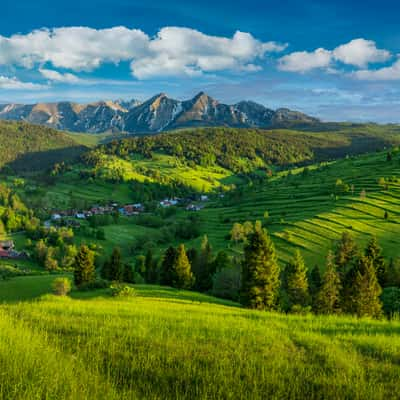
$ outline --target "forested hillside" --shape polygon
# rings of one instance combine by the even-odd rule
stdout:
[[[103,154],[126,158],[131,154],[136,153],[150,159],[153,153],[161,153],[177,157],[193,165],[208,166],[217,165],[237,173],[242,172],[249,172],[257,168],[272,165],[288,166],[292,164],[331,159],[383,149],[388,146],[400,144],[400,126],[384,127],[375,125],[353,126],[339,125],[340,129],[324,132],[308,132],[288,130],[271,130],[222,128],[201,128],[193,130],[181,130],[174,133],[140,137],[132,137],[101,146],[85,155],[84,159],[90,164],[95,165]]]
[[[50,128],[22,122],[16,122],[0,121],[0,167],[15,171],[23,171],[42,170],[51,167],[54,163],[73,160],[85,151],[86,147],[79,144],[70,136]]]

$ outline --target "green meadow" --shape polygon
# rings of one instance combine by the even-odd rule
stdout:
[[[42,277],[17,278],[0,283],[0,299],[4,302],[0,307],[0,399],[7,399],[216,399],[280,399],[284,398],[331,399],[373,399],[396,398],[398,394],[397,382],[400,371],[398,356],[400,349],[400,324],[397,320],[389,321],[358,320],[348,317],[293,316],[245,310],[235,304],[204,295],[157,286],[136,286],[137,297],[127,299],[113,299],[107,290],[89,292],[72,292],[71,298],[61,298],[50,295],[38,296],[49,291],[50,276]],[[16,302],[7,293],[16,293],[17,288],[24,302]]]

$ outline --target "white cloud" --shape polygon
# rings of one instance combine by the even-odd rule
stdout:
[[[377,48],[375,41],[361,39],[355,39],[345,44],[339,46],[332,50],[328,50],[321,48],[311,52],[304,51],[292,53],[281,58],[278,65],[279,69],[292,72],[306,72],[315,69],[321,68],[326,69],[327,72],[332,71],[337,71],[336,69],[332,69],[332,65],[336,62],[341,62],[347,65],[351,65],[360,68],[368,66],[368,64],[387,61],[391,57],[391,53],[386,50]]]
[[[339,46],[333,50],[332,54],[335,59],[342,62],[346,64],[353,65],[359,67],[366,67],[368,64],[387,61],[391,57],[391,53],[389,51],[382,49],[378,49],[375,42],[370,40],[361,39],[355,39],[346,44]]]
[[[12,90],[37,90],[45,88],[45,86],[43,85],[38,84],[29,82],[23,82],[19,80],[15,77],[8,77],[0,75],[0,87],[1,89]]]
[[[284,71],[297,72],[305,72],[313,69],[320,68],[326,68],[330,66],[332,59],[331,52],[322,48],[320,48],[312,52],[307,52],[305,51],[292,53],[283,57],[279,61],[279,69]]]
[[[193,75],[205,72],[225,70],[258,70],[254,62],[269,52],[279,52],[287,46],[273,42],[261,42],[248,33],[237,31],[232,38],[211,36],[192,29],[179,27],[163,27],[153,39],[142,31],[119,26],[107,29],[94,29],[86,27],[71,27],[35,30],[26,35],[0,36],[0,65],[14,65],[30,68],[48,63],[55,68],[63,68],[75,71],[92,71],[104,63],[118,63],[122,61],[130,61],[132,74],[140,79],[156,76],[181,75]],[[42,69],[48,79],[61,82],[73,80],[71,75],[62,74],[56,75],[57,71]]]
[[[400,60],[398,60],[390,66],[374,70],[362,70],[354,72],[353,75],[356,78],[360,80],[381,81],[389,81],[400,80]]]
[[[81,81],[77,76],[70,73],[61,73],[57,71],[53,70],[46,69],[40,68],[39,71],[45,78],[51,81],[62,83],[78,83]]]

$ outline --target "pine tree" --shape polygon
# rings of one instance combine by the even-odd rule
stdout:
[[[322,283],[322,279],[319,266],[315,265],[311,272],[309,276],[309,286],[310,294],[313,299],[315,299],[316,294],[318,293],[321,287]]]
[[[297,250],[293,259],[287,266],[288,271],[287,276],[287,291],[289,300],[291,307],[295,306],[299,306],[304,307],[309,303],[309,291],[307,275],[307,269],[305,265],[304,260],[301,255],[301,253]]]
[[[386,271],[386,264],[384,258],[382,254],[382,250],[377,241],[376,237],[372,237],[367,246],[365,250],[365,256],[371,260],[376,272],[377,279],[381,287],[383,287],[385,283]]]
[[[248,237],[247,243],[244,250],[244,260],[242,264],[242,277],[241,300],[242,304],[250,308],[265,310],[271,310],[276,308],[278,300],[280,281],[280,271],[274,246],[269,236],[265,230],[252,232]]]
[[[336,248],[335,257],[335,262],[341,274],[344,274],[348,268],[352,263],[357,255],[358,251],[357,246],[352,235],[349,232],[345,231],[342,235],[341,239],[338,243]]]
[[[174,262],[174,275],[173,286],[177,288],[185,289],[189,289],[193,286],[194,278],[188,258],[183,243],[177,248],[176,256]]]
[[[107,264],[109,280],[116,281],[122,281],[123,279],[124,266],[123,266],[121,258],[121,252],[119,248],[115,247]]]
[[[379,297],[382,291],[377,279],[375,269],[372,262],[369,258],[362,256],[358,262],[357,275],[355,281],[353,293],[352,297],[353,309],[356,315],[360,317],[368,316],[369,317],[379,318],[382,314],[382,305]]]
[[[127,283],[135,283],[134,269],[133,268],[130,264],[125,264],[123,267],[123,281]]]
[[[150,283],[152,284],[157,283],[157,264],[155,260],[153,258],[153,254],[151,250],[152,249],[149,249],[146,254],[145,261],[145,267],[146,283]]]
[[[215,271],[213,270],[214,266],[212,262],[212,248],[207,236],[206,234],[202,240],[200,253],[197,260],[194,270],[195,280],[196,278],[195,288],[199,291],[204,292],[210,290],[212,286],[212,277]]]
[[[74,267],[74,280],[75,284],[79,287],[85,284],[88,284],[94,281],[95,277],[94,252],[89,249],[87,245],[82,245],[78,253],[75,258]]]
[[[316,296],[315,305],[315,311],[322,314],[336,314],[340,313],[340,295],[341,287],[340,278],[334,263],[334,257],[332,253],[333,252],[329,252],[327,258],[325,271],[322,278],[322,284],[320,289]]]
[[[385,287],[400,287],[400,258],[396,258],[396,259],[391,258],[391,259],[388,266],[386,271],[385,282]]]
[[[163,285],[172,286],[173,283],[175,279],[175,274],[174,265],[177,254],[177,252],[175,248],[171,246],[165,251],[164,256],[161,265],[161,270],[160,283]]]

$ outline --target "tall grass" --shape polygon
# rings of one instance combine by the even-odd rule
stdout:
[[[36,302],[2,305],[0,317],[0,367],[1,374],[0,393],[3,398],[113,398],[168,399],[300,399],[373,399],[394,398],[398,395],[397,382],[400,371],[400,322],[360,320],[344,317],[288,316],[278,314],[257,312],[206,302],[187,296],[164,297],[165,289],[154,288],[153,297],[148,289],[145,294],[139,287],[139,297],[120,301],[102,297],[82,300],[63,299],[47,296]]]

